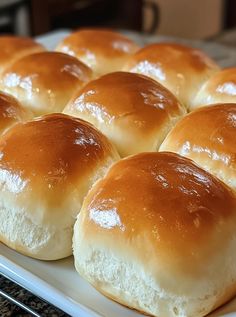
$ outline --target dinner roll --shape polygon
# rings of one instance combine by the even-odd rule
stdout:
[[[32,114],[28,110],[24,109],[20,103],[13,97],[9,95],[2,92],[0,92],[0,135],[1,135],[6,131],[13,125],[19,122],[23,122],[31,119],[32,118]]]
[[[200,50],[178,44],[168,43],[158,43],[149,45],[143,48],[131,57],[124,68],[124,70],[142,74],[149,76],[161,83],[166,87],[188,108],[196,94],[207,79],[219,69],[213,60],[212,60]]]
[[[18,60],[4,71],[1,77],[0,84],[0,89],[15,96],[19,100],[36,115],[45,114],[55,112],[61,112],[75,91],[89,81],[92,75],[91,69],[75,58],[62,53],[52,52],[41,52],[26,56],[19,60]]]
[[[82,29],[71,34],[67,37],[57,46],[56,50],[70,55],[75,56],[82,61],[87,65],[93,69],[93,70],[98,76],[107,73],[116,71],[121,70],[130,54],[136,52],[139,48],[134,42],[123,35],[116,32],[110,30],[100,29]]]
[[[169,131],[185,112],[185,109],[169,91],[161,85],[152,79],[142,75],[123,72],[115,72],[103,76],[96,80],[90,82],[76,94],[73,97],[64,110],[65,113],[81,118],[92,123],[108,137],[116,146],[121,156],[125,156],[144,151],[156,151]]]
[[[236,103],[236,67],[230,68],[221,70],[213,75],[202,87],[194,99],[190,110],[201,107],[205,105],[219,103]]]
[[[217,105],[204,107],[192,112],[185,117],[177,124],[164,141],[160,148],[160,151],[168,151],[175,152],[192,159],[203,168],[219,178],[235,190],[236,190],[236,104],[219,104]]]
[[[98,179],[103,176],[107,169],[118,157],[117,152],[103,135],[87,122],[61,114],[51,114],[26,123],[16,125],[3,135],[0,142],[0,241],[19,252],[38,259],[53,260],[72,255],[72,229],[76,216],[80,210],[83,199],[91,185]]]
[[[30,54],[46,50],[43,46],[33,40],[34,39],[24,37],[8,36],[0,36],[0,75],[6,67],[7,67],[12,63],[18,59]]]
[[[73,245],[76,270],[100,292],[120,303],[148,314],[159,317],[202,317],[228,300],[236,294],[236,268],[235,264],[236,222],[236,197],[229,188],[210,174],[198,167],[190,160],[172,153],[143,153],[122,160],[112,166],[105,177],[96,183],[85,199],[74,228]]]

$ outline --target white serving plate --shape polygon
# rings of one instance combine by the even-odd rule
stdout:
[[[0,272],[12,279],[30,291],[58,307],[70,315],[76,317],[138,317],[144,317],[143,315],[124,307],[108,299],[95,290],[92,286],[80,277],[76,272],[73,265],[73,257],[62,260],[49,262],[36,260],[22,255],[12,250],[0,243]],[[222,307],[208,317],[236,317],[236,298]]]

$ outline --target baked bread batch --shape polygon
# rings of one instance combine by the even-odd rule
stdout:
[[[20,253],[40,260],[57,260],[73,254],[76,268],[80,275],[106,296],[126,306],[146,314],[158,317],[203,317],[236,295],[236,262],[235,253],[236,229],[236,68],[222,69],[206,54],[196,49],[177,44],[167,43],[151,44],[141,49],[131,40],[114,31],[98,29],[82,29],[71,34],[58,44],[55,52],[50,52],[31,39],[1,36],[0,44],[0,241]]]

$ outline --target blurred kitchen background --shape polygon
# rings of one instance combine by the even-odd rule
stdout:
[[[82,26],[101,26],[132,30],[149,34],[154,34],[176,36],[191,39],[211,39],[236,28],[236,0],[0,0],[0,33],[11,33],[21,35],[29,35],[34,36],[46,33],[56,29],[76,29]]]

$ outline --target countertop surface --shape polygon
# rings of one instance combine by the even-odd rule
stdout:
[[[18,317],[30,317],[33,315],[27,312],[1,295],[1,292],[3,292],[21,303],[25,305],[34,311],[40,316],[45,317],[49,316],[52,317],[65,317],[70,316],[50,304],[35,296],[31,293],[3,276],[0,273],[0,316],[3,317],[17,316]]]
[[[144,45],[152,42],[171,41],[185,43],[202,49],[208,53],[212,57],[223,67],[236,66],[236,29],[225,33],[211,41],[203,42],[205,41],[193,41],[160,36],[152,36],[142,35],[132,32],[124,32],[142,45]],[[0,276],[0,316],[5,317],[16,316],[21,317],[32,316],[32,314],[26,312],[1,295],[1,292],[6,293],[17,300],[28,306],[32,309],[37,312],[38,316],[63,317],[69,316],[58,309],[35,296],[1,275]],[[60,39],[66,36],[69,32],[69,30],[60,30],[37,38],[37,40],[45,45],[49,49],[53,49]]]

